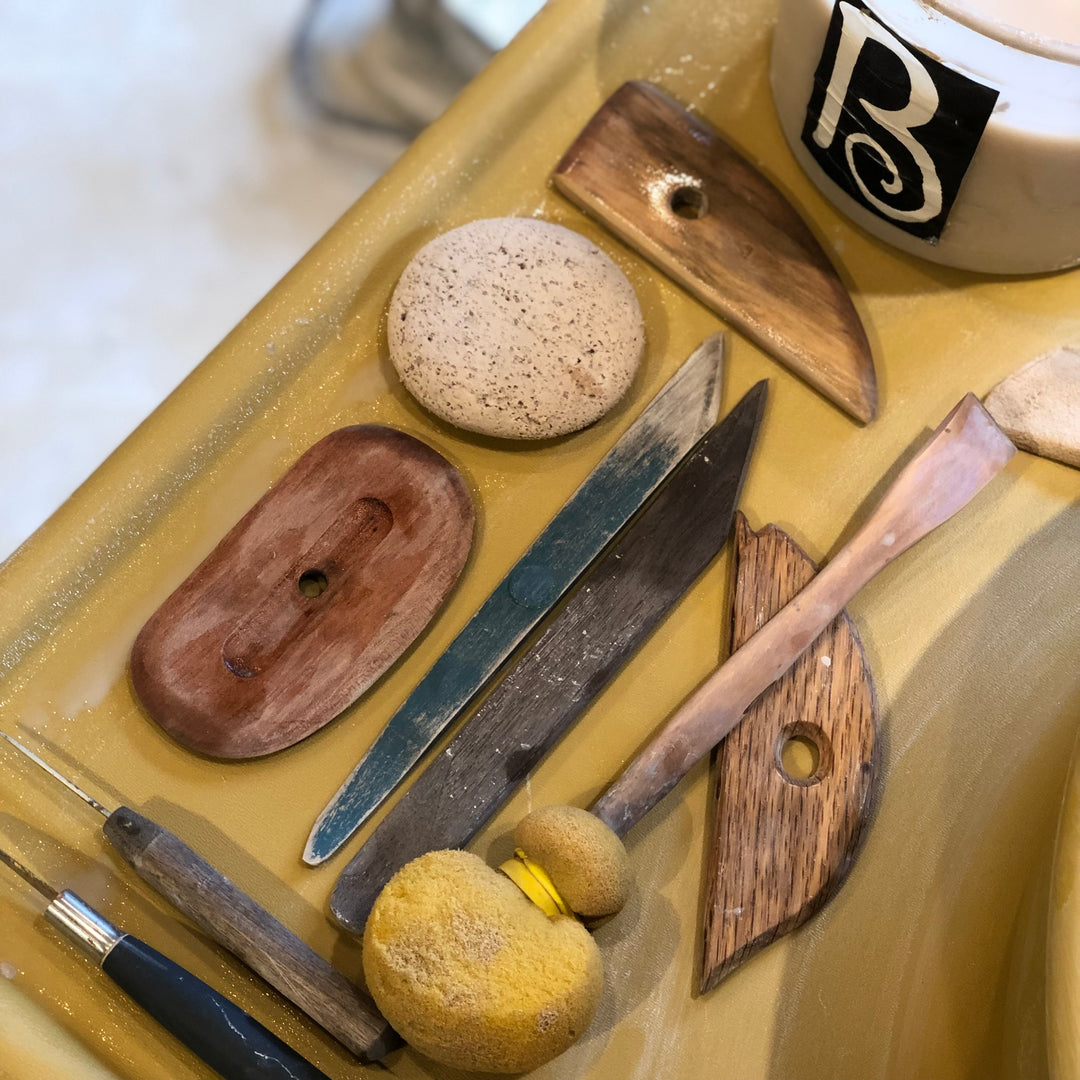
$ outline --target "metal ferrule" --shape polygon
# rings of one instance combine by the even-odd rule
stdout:
[[[104,918],[72,892],[64,890],[43,911],[47,921],[100,965],[124,935]]]

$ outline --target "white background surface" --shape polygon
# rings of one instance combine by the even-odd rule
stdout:
[[[161,0],[104,4],[73,0],[2,0],[0,9],[0,559],[5,557],[72,492],[389,164],[351,133],[316,122],[294,98],[287,72],[287,49],[305,0]]]

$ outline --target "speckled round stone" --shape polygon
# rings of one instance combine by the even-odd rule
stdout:
[[[541,439],[567,434],[587,426],[613,407],[629,388],[644,351],[644,324],[632,285],[609,257],[584,236],[561,226],[529,218],[482,219],[444,233],[418,251],[395,287],[388,315],[389,355],[405,386],[428,410],[457,426],[486,435],[520,439]]]

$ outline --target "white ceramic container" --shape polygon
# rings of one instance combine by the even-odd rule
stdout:
[[[1058,270],[1080,263],[1080,0],[782,0],[772,48],[771,84],[783,131],[801,165],[828,198],[861,227],[904,251],[947,265],[996,274],[1022,274]]]

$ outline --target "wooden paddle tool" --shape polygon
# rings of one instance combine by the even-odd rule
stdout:
[[[764,380],[749,390],[694,446],[655,494],[589,565],[569,594],[523,647],[506,672],[379,823],[342,872],[331,898],[331,911],[341,927],[362,935],[371,908],[386,882],[410,860],[429,851],[464,847],[512,793],[519,789],[562,736],[579,719],[729,541],[734,513],[765,410],[767,384]],[[561,562],[571,557],[559,550],[552,558]]]
[[[619,839],[737,724],[751,704],[806,651],[865,583],[903,552],[967,504],[1015,453],[1015,448],[972,395],[965,397],[896,479],[868,520],[817,576],[702,683],[588,812],[572,807],[547,807],[527,816],[514,832],[519,856],[507,874],[523,884],[522,890],[464,851],[431,851],[403,867],[379,894],[365,928],[363,963],[369,990],[394,1029],[421,1052],[452,1065],[484,1071],[523,1072],[561,1053],[584,1031],[596,1011],[603,982],[599,950],[583,925],[559,912],[583,913],[595,921],[618,912],[629,890],[628,857]]]
[[[699,989],[704,994],[763,947],[802,924],[834,894],[848,874],[870,813],[876,772],[876,701],[871,677],[855,627],[843,610],[792,666],[749,707],[742,721],[715,750],[712,765],[709,839],[706,857],[702,968]],[[817,567],[789,536],[772,524],[755,533],[740,512],[735,520],[735,582],[731,647],[736,650],[811,582]]]
[[[315,866],[336,852],[372,813],[548,613],[714,424],[719,410],[724,334],[713,334],[700,344],[613,446],[514,565],[396,711],[316,821],[304,850],[303,861]],[[480,752],[487,763],[498,750],[490,739],[482,741]],[[452,839],[429,847],[451,846]],[[649,592],[660,592],[654,580]],[[389,874],[375,885],[373,896]],[[362,933],[362,917],[355,931]]]
[[[553,171],[554,186],[745,335],[859,421],[869,422],[877,411],[877,392],[873,361],[866,334],[847,289],[811,231],[785,196],[757,169],[700,120],[648,82],[632,81],[619,88],[593,117]]]
[[[431,447],[398,430],[368,425],[339,428],[311,447],[239,522],[145,624],[130,656],[134,688],[152,718],[183,746],[214,757],[240,758],[264,755],[288,747],[321,728],[362,693],[401,655],[433,617],[462,571],[472,543],[474,513],[471,495],[457,470]]]

